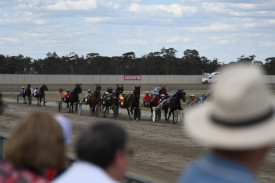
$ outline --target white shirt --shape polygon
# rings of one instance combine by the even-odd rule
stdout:
[[[53,183],[119,183],[119,182],[113,179],[101,168],[91,163],[82,161],[77,161],[71,166],[62,174],[53,181]]]

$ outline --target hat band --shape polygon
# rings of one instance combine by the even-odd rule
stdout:
[[[259,123],[263,122],[269,118],[273,116],[274,111],[272,107],[268,112],[261,116],[250,120],[238,121],[234,121],[234,123],[220,119],[219,119],[212,114],[211,117],[212,122],[219,125],[232,128],[238,127],[242,127],[254,125]]]

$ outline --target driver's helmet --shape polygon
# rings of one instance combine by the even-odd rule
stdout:
[[[190,94],[190,97],[193,98],[195,97],[195,94]]]
[[[124,93],[123,91],[122,95],[126,95],[125,91]]]
[[[22,86],[21,89],[24,89],[24,86]]]
[[[163,94],[161,94],[160,97],[165,97],[165,95]]]
[[[88,89],[88,92],[91,92],[91,89]]]
[[[106,95],[108,95],[110,93],[106,91],[105,94]]]
[[[68,89],[66,89],[66,92],[70,92],[70,90]]]
[[[145,94],[149,94],[149,91],[146,91]]]

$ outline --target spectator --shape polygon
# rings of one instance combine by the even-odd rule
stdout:
[[[145,107],[150,107],[150,103],[152,99],[150,95],[149,96],[149,91],[147,91],[146,90],[145,95],[143,98],[143,103]]]
[[[63,135],[62,128],[51,115],[45,113],[35,112],[31,113],[24,117],[8,141],[5,154],[6,162],[0,163],[0,182],[9,183],[16,183],[20,182],[29,183],[45,183],[49,181],[46,177],[46,173],[48,169],[52,168],[59,169],[63,169],[65,162],[65,157],[64,140]]]
[[[85,131],[81,134],[76,143],[76,153],[79,160],[72,165],[69,169],[54,181],[54,183],[76,183],[80,182],[101,183],[118,183],[118,181],[123,179],[125,173],[128,165],[130,152],[127,147],[127,135],[123,128],[115,124],[106,122],[100,122],[88,127]]]
[[[268,94],[263,75],[261,71],[258,67],[249,65],[233,65],[223,70],[219,80],[213,86],[210,100],[208,105],[199,105],[190,110],[186,117],[185,124],[185,128],[188,134],[203,145],[210,147],[210,151],[191,165],[179,179],[178,183],[207,183],[211,182],[220,183],[256,183],[255,175],[275,140],[275,116],[271,98]]]

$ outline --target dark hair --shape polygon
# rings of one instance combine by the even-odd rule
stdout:
[[[77,140],[76,145],[76,153],[79,159],[81,160],[90,162],[104,169],[106,169],[112,162],[114,158],[115,154],[117,150],[125,150],[128,137],[126,131],[120,126],[116,124],[108,122],[100,122],[90,126],[81,134]]]

